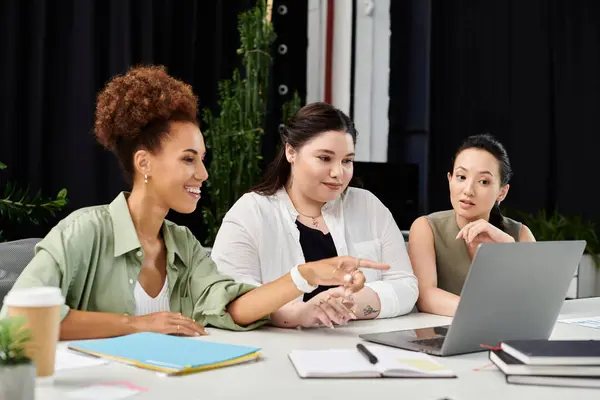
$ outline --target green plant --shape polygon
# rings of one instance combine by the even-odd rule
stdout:
[[[254,8],[239,15],[238,23],[241,45],[237,52],[242,56],[244,76],[236,69],[231,79],[220,82],[218,86],[219,91],[218,114],[214,115],[210,110],[204,110],[203,119],[208,128],[204,132],[207,147],[211,150],[211,159],[209,169],[210,178],[206,183],[210,201],[202,210],[203,220],[208,225],[206,244],[212,245],[225,214],[238,198],[259,181],[261,174],[261,138],[264,132],[267,103],[269,73],[272,62],[270,50],[276,36],[268,16],[268,8],[265,1],[261,0]]]
[[[297,91],[295,91],[293,97],[287,102],[283,104],[282,109],[282,122],[287,123],[291,117],[293,117],[301,107],[301,100],[299,95]]]
[[[537,241],[584,240],[587,242],[585,253],[591,256],[597,268],[600,268],[600,243],[598,236],[596,224],[590,220],[586,220],[580,216],[566,216],[555,211],[550,215],[544,208],[533,214],[521,212],[517,212],[516,218],[529,227]]]
[[[10,182],[7,182],[3,195],[0,199],[0,220],[7,219],[19,223],[31,223],[37,225],[42,221],[46,221],[49,216],[54,217],[68,202],[66,189],[60,190],[54,200],[42,197],[40,190],[31,198],[29,186],[25,189],[19,188]],[[4,170],[7,166],[0,162],[0,170]],[[0,229],[0,241],[3,241],[3,233]]]
[[[25,319],[21,317],[11,317],[0,320],[0,365],[15,365],[29,363],[30,359],[26,356],[25,349],[25,344],[31,340],[31,333],[28,329],[24,327]]]

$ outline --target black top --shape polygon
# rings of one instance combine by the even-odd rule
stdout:
[[[319,230],[310,228],[295,220],[300,234],[300,244],[302,248],[304,256],[306,262],[318,261],[323,259],[335,257],[337,256],[337,251],[330,233],[324,234]],[[306,302],[316,295],[331,288],[338,287],[336,286],[318,286],[313,292],[304,294],[303,300]]]

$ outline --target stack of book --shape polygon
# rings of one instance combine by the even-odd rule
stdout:
[[[600,388],[600,341],[588,340],[514,340],[502,342],[498,349],[491,350],[489,354],[490,359],[505,375],[508,383],[534,385],[580,387],[591,387]]]

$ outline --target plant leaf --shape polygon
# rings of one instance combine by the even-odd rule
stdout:
[[[14,365],[32,362],[26,355],[25,345],[31,340],[31,331],[23,326],[26,322],[24,317],[11,317],[0,320],[0,365]]]

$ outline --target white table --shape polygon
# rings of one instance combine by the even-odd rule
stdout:
[[[472,369],[488,364],[487,352],[439,358],[441,362],[454,370],[458,379],[299,379],[287,355],[292,349],[325,349],[337,347],[353,348],[358,341],[357,334],[378,331],[420,328],[451,323],[451,318],[419,313],[391,319],[371,321],[356,321],[345,327],[297,330],[284,330],[270,327],[251,332],[232,332],[208,328],[211,335],[202,339],[263,348],[261,361],[178,377],[164,377],[153,372],[117,363],[68,371],[57,372],[53,387],[36,387],[37,400],[64,399],[69,391],[94,383],[125,380],[149,390],[131,398],[136,400],[153,399],[167,400],[184,399],[300,399],[304,400],[313,399],[420,399],[435,400],[447,397],[457,400],[530,399],[562,399],[573,397],[579,400],[600,398],[600,389],[590,389],[526,386],[507,384],[504,375],[492,365],[478,372]],[[600,315],[600,298],[565,301],[559,319],[584,316]],[[553,339],[600,339],[600,330],[561,323],[557,323],[552,335]],[[67,346],[62,341],[58,346]]]

